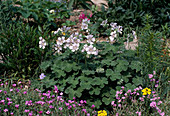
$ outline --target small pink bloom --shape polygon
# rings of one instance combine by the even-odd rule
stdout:
[[[61,107],[59,107],[60,112],[63,108]]]
[[[25,111],[26,113],[30,111],[26,109],[25,109],[24,113]]]
[[[153,71],[153,75],[156,75],[156,71]]]
[[[116,113],[116,116],[119,116],[119,113]]]
[[[16,87],[16,84],[11,85],[14,87]]]
[[[23,94],[27,94],[27,91],[24,91]]]
[[[39,114],[42,114],[43,112],[44,111],[39,111]]]
[[[152,74],[148,74],[148,75],[150,79],[154,76]]]
[[[18,110],[19,105],[20,104],[16,104],[15,106]]]
[[[94,108],[95,106],[96,105],[92,105],[91,108]]]
[[[4,112],[7,112],[8,110],[9,109],[4,109]]]
[[[46,114],[50,114],[50,111],[47,111]]]
[[[157,89],[158,85],[158,84],[156,84],[155,86]]]
[[[164,116],[166,114],[163,112],[158,114],[162,115],[160,116]]]
[[[156,107],[156,102],[152,101],[150,104],[150,107],[153,107],[151,108]]]

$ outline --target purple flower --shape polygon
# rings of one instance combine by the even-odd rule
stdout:
[[[24,91],[23,94],[27,94],[27,91]]]
[[[41,73],[40,77],[39,75],[40,79],[44,79],[44,77],[47,77],[43,74],[45,73]]]

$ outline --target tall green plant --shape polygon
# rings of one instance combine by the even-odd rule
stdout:
[[[0,32],[0,55],[2,58],[2,64],[3,64],[8,75],[8,77],[30,78],[33,78],[37,76],[39,71],[38,67],[42,60],[46,58],[47,53],[47,49],[51,49],[49,48],[47,48],[43,49],[39,48],[39,39],[40,35],[37,28],[33,29],[34,28],[29,26],[29,25],[21,23],[17,22],[19,23],[13,24],[11,24],[7,26],[3,25],[2,27],[1,25],[2,29]],[[50,41],[49,37],[47,35],[48,33],[47,29],[46,31],[45,31],[42,33],[48,37],[47,39],[46,37],[46,41]],[[50,52],[48,55],[50,56]]]
[[[164,40],[162,34],[162,32],[157,31],[153,31],[152,29],[151,20],[151,16],[149,15],[145,15],[145,17],[144,22],[145,26],[140,32],[140,34],[138,34],[139,41],[138,54],[138,55],[143,63],[143,73],[148,74],[152,73],[155,70],[159,73],[163,71],[169,64],[169,59],[165,58],[170,56],[165,56],[165,55],[163,51],[164,49],[163,44],[164,46]]]

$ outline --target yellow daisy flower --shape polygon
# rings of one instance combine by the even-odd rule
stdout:
[[[143,94],[144,95],[145,95],[149,94],[150,96],[151,92],[151,90],[152,89],[146,88],[142,90]]]
[[[105,110],[102,110],[98,111],[98,116],[107,116],[107,112]]]

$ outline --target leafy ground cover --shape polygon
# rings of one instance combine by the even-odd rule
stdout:
[[[0,54],[1,58],[0,65],[1,69],[0,74],[0,114],[3,115],[50,115],[67,116],[71,115],[82,116],[116,116],[130,116],[135,115],[142,116],[159,115],[163,116],[169,114],[169,79],[170,75],[169,64],[169,35],[168,8],[162,11],[160,6],[164,6],[167,2],[166,0],[157,6],[158,1],[153,0],[150,4],[146,1],[124,1],[123,5],[121,1],[108,0],[108,7],[101,6],[100,10],[91,2],[85,0],[79,1],[75,0],[65,1],[43,0],[22,0],[18,1],[14,0],[8,0],[6,1],[0,1]],[[148,5],[152,5],[157,10],[149,9],[145,9]],[[81,9],[81,12],[73,12],[76,8]],[[131,16],[134,12],[135,16],[129,18],[124,15]],[[156,15],[160,11],[165,15]],[[131,7],[127,7],[126,3],[131,5]],[[134,6],[141,6],[139,9]]]

